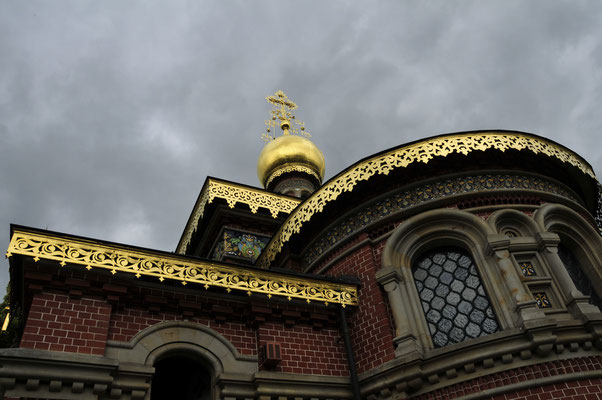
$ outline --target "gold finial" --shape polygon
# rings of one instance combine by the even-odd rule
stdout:
[[[267,142],[275,139],[275,134],[274,129],[276,125],[276,120],[280,120],[280,126],[283,131],[283,135],[296,134],[309,138],[311,136],[305,129],[304,123],[296,120],[294,115],[291,111],[296,109],[299,107],[280,90],[273,95],[266,97],[266,100],[272,104],[273,108],[271,111],[271,119],[265,121],[267,133],[262,134],[262,139]],[[290,124],[292,120],[294,124]]]

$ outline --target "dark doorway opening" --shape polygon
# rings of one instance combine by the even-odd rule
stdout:
[[[155,365],[155,373],[152,381],[151,390],[151,400],[212,400],[211,376],[203,364],[193,358],[182,355],[175,355],[159,360]]]

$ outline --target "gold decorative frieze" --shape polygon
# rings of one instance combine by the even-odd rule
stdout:
[[[269,187],[270,183],[276,178],[286,173],[297,172],[305,173],[313,176],[317,180],[321,182],[321,178],[315,171],[310,168],[303,165],[294,164],[292,165],[288,165],[275,171],[275,172],[270,175],[264,186]]]
[[[90,270],[95,268],[108,269],[112,274],[121,273],[129,273],[137,277],[146,276],[156,277],[159,281],[172,280],[179,281],[184,285],[191,283],[201,284],[206,290],[212,287],[223,287],[228,292],[239,290],[250,295],[256,293],[286,298],[290,301],[294,298],[304,300],[309,303],[313,301],[327,304],[358,305],[357,289],[355,285],[334,283],[313,279],[307,279],[266,271],[240,267],[233,267],[212,262],[186,259],[180,256],[163,255],[150,251],[101,244],[80,239],[59,237],[54,235],[19,231],[14,231],[6,256],[9,257],[16,254],[33,257],[35,262],[41,259],[57,261],[63,267],[68,264],[79,264]]]
[[[190,218],[175,253],[184,254],[190,241],[197,228],[198,222],[203,216],[206,205],[210,203],[216,198],[220,198],[226,200],[229,207],[232,208],[238,203],[246,204],[250,209],[252,213],[256,213],[259,207],[267,208],[275,219],[280,212],[288,214],[300,203],[300,200],[277,194],[268,192],[210,178],[204,186],[197,202],[194,207]]]
[[[291,213],[258,259],[258,265],[267,268],[291,236],[299,232],[303,224],[322,211],[326,204],[337,199],[342,193],[352,191],[358,182],[364,181],[378,174],[387,174],[397,168],[403,168],[417,162],[427,163],[435,157],[445,157],[451,154],[460,154],[467,155],[474,151],[484,151],[492,148],[501,151],[511,150],[528,151],[537,154],[543,154],[578,168],[585,174],[595,179],[595,174],[589,165],[576,154],[565,148],[541,138],[525,134],[508,132],[493,132],[475,132],[436,137],[421,141],[380,154],[353,166],[325,184],[302,203],[295,211]]]

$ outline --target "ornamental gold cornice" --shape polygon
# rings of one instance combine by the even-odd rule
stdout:
[[[265,184],[266,189],[273,180],[282,175],[287,173],[298,172],[304,173],[313,176],[319,182],[321,182],[321,179],[317,173],[312,169],[306,166],[298,164],[290,164],[278,169],[271,174]]]
[[[109,270],[112,274],[123,273],[133,274],[138,278],[145,276],[155,277],[162,282],[168,280],[179,281],[183,285],[190,283],[200,284],[206,289],[213,287],[225,288],[227,292],[236,290],[249,294],[264,294],[270,297],[275,296],[288,299],[301,299],[309,303],[313,301],[327,304],[358,305],[357,286],[350,284],[334,283],[307,278],[293,277],[268,271],[247,269],[240,267],[234,267],[212,262],[196,260],[185,260],[180,256],[160,255],[154,252],[102,244],[78,239],[59,237],[53,235],[19,231],[14,231],[6,256],[20,255],[33,257],[36,262],[42,259],[56,261],[63,267],[69,264],[81,265],[89,270],[96,269]]]
[[[484,151],[490,149],[502,151],[510,150],[529,151],[536,154],[542,154],[554,158],[579,169],[585,174],[595,179],[595,174],[589,165],[577,155],[565,148],[541,138],[521,133],[499,132],[476,132],[444,136],[431,138],[383,153],[355,165],[323,185],[290,214],[261,255],[257,262],[260,267],[267,268],[281,250],[283,246],[295,234],[299,233],[303,224],[308,221],[316,214],[321,212],[328,203],[335,200],[344,192],[351,192],[359,182],[365,181],[378,174],[387,174],[397,168],[404,168],[411,164],[418,162],[427,163],[435,157],[445,157],[451,154],[460,154],[467,155],[474,151]]]
[[[265,208],[269,211],[273,218],[277,218],[279,213],[284,213],[289,214],[300,202],[300,200],[260,190],[213,179],[208,179],[194,207],[190,218],[175,253],[183,254],[186,250],[197,228],[199,220],[202,219],[206,205],[213,202],[214,198],[220,198],[226,200],[229,207],[234,208],[237,203],[246,204],[250,209],[252,213],[256,213],[260,207]]]

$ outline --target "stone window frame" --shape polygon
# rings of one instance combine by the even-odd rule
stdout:
[[[490,238],[490,243],[497,251],[499,255],[506,253],[516,268],[520,283],[510,289],[515,291],[516,309],[515,320],[517,326],[523,326],[530,319],[544,318],[548,315],[567,313],[566,302],[566,297],[561,286],[557,283],[560,278],[554,267],[541,251],[542,239],[542,230],[532,217],[514,208],[504,208],[494,212],[487,218],[487,222],[497,234],[498,238]],[[541,270],[539,277],[525,277],[521,272],[519,263],[526,260],[530,260]],[[544,291],[551,303],[551,307],[542,309],[537,306],[536,294]],[[520,234],[513,236],[505,235],[509,230]],[[533,310],[533,306],[541,310],[538,312]]]
[[[510,291],[494,283],[503,281],[503,274],[509,272],[514,273],[518,281],[518,276],[512,265],[503,272],[499,267],[488,242],[488,238],[495,235],[494,229],[481,218],[469,212],[452,209],[439,209],[425,212],[410,218],[402,223],[389,238],[384,248],[382,268],[375,275],[387,294],[395,328],[394,342],[396,347],[395,354],[399,357],[413,353],[423,354],[435,349],[412,273],[412,267],[415,260],[427,251],[439,248],[458,247],[466,251],[471,257],[477,268],[484,287],[499,324],[500,331],[474,340],[502,334],[504,330],[515,326]],[[459,343],[446,346],[442,349],[460,345]]]
[[[600,318],[600,313],[589,304],[589,298],[577,290],[558,254],[558,245],[561,240],[560,236],[570,236],[572,241],[582,249],[584,255],[588,254],[586,264],[589,271],[584,271],[597,284],[596,293],[602,292],[602,258],[592,256],[602,250],[602,238],[580,214],[563,204],[547,203],[535,210],[532,216],[518,210],[509,208],[496,211],[489,216],[487,222],[498,234],[502,234],[506,228],[522,232],[520,237],[508,237],[506,241],[500,240],[494,245],[499,249],[508,251],[512,259],[518,261],[526,253],[531,253],[543,270],[547,271],[548,277],[539,282],[519,275],[523,284],[523,288],[529,298],[535,301],[535,293],[543,291],[550,295],[553,306],[548,309],[541,309],[544,315],[526,315],[519,310],[517,324],[522,327],[528,319],[547,318],[558,319],[579,319],[585,314],[599,314],[594,318]]]
[[[534,219],[525,213],[513,208],[505,208],[494,212],[488,217],[487,222],[498,235],[496,239],[490,238],[490,244],[497,250],[497,254],[503,254],[509,257],[516,269],[519,280],[511,289],[515,291],[516,311],[515,317],[516,325],[524,328],[529,320],[543,319],[554,314],[566,314],[555,317],[560,320],[570,318],[566,307],[567,301],[565,290],[559,282],[563,279],[562,271],[558,271],[558,265],[554,265],[542,251],[542,244],[548,236],[541,229]],[[520,271],[519,262],[527,259],[534,260],[544,274],[538,278],[524,276]],[[540,308],[535,295],[544,292],[551,303],[551,308]],[[504,234],[509,229],[520,232],[519,236],[509,237]]]
[[[466,250],[473,258],[499,322],[501,331],[474,340],[503,336],[505,330],[515,327],[526,333],[535,326],[555,325],[558,320],[580,320],[584,322],[602,320],[602,313],[575,286],[557,253],[561,237],[570,238],[585,256],[584,272],[595,284],[594,289],[602,298],[602,237],[585,218],[569,207],[553,203],[547,203],[536,210],[532,216],[513,208],[508,208],[495,211],[485,220],[467,211],[452,209],[431,210],[414,216],[400,224],[388,239],[383,252],[382,267],[375,275],[386,293],[393,320],[395,352],[398,357],[413,353],[421,355],[435,349],[430,334],[411,271],[414,260],[426,251],[439,247],[457,246]],[[546,273],[545,279],[526,281],[522,275],[517,260],[526,255],[532,257]],[[541,290],[549,294],[554,304],[550,309],[540,309],[533,295]],[[514,236],[505,236],[508,231],[520,233]],[[452,344],[442,349],[460,345]],[[493,282],[505,282],[501,286]]]
[[[597,279],[593,279],[586,274],[582,260],[586,259],[587,256],[580,255],[582,252],[580,246],[571,244],[567,245],[565,244],[569,241],[561,237],[561,241],[558,246],[558,254],[574,282],[577,289],[583,294],[589,297],[589,302],[594,305],[598,306],[602,311],[602,301],[599,294],[599,290],[596,289],[596,283],[599,283]],[[564,257],[568,256],[571,260],[565,260],[562,253],[564,253]],[[575,273],[580,276],[574,276]],[[567,261],[570,265],[567,265]],[[573,268],[573,274],[571,271]]]
[[[561,243],[579,257],[580,265],[584,274],[589,277],[594,290],[598,296],[602,298],[602,237],[596,229],[581,215],[569,207],[560,204],[548,203],[541,207],[534,213],[533,218],[540,230],[537,238],[540,246],[540,252],[556,275],[556,280],[565,299],[566,306],[574,318],[587,320],[598,319],[602,316],[600,310],[589,302],[590,297],[583,294],[576,287],[558,254],[558,244]]]

